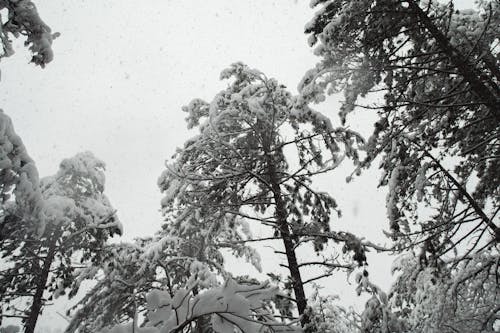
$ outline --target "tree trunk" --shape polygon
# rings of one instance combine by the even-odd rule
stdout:
[[[424,154],[431,159],[434,163],[445,175],[456,187],[459,192],[466,199],[463,201],[467,201],[476,213],[480,218],[483,223],[489,228],[490,228],[493,235],[496,243],[500,242],[500,228],[494,224],[482,209],[477,202],[458,180],[450,174],[446,168],[427,150],[423,150]]]
[[[468,59],[464,59],[463,55],[455,49],[446,36],[441,32],[417,3],[413,0],[408,0],[409,8],[415,13],[422,24],[430,33],[435,40],[440,49],[447,55],[451,62],[462,76],[469,84],[473,92],[480,100],[480,102],[485,104],[493,115],[498,119],[500,119],[500,99],[497,92],[491,91],[480,79],[481,75],[478,73],[476,68],[468,63]]]
[[[38,276],[35,294],[33,298],[33,302],[27,319],[25,325],[25,333],[34,333],[38,317],[43,304],[43,294],[46,288],[48,277],[53,260],[55,256],[56,250],[56,244],[59,237],[61,233],[59,229],[52,233],[52,235],[49,240],[49,247],[47,255],[44,259],[42,269],[39,276]]]
[[[287,214],[281,193],[281,189],[278,183],[274,166],[270,164],[268,171],[269,171],[270,181],[276,206],[276,210],[275,214],[277,219],[280,233],[283,242],[288,263],[288,267],[291,275],[293,287],[297,303],[299,314],[303,315],[307,306],[307,302],[303,288],[303,284],[296,256],[293,242],[287,220]]]
[[[311,321],[305,313],[307,306],[307,300],[305,295],[303,283],[296,256],[294,244],[287,220],[287,213],[281,190],[279,178],[276,168],[276,164],[271,155],[271,142],[273,141],[266,137],[268,133],[272,136],[272,130],[263,135],[263,148],[265,153],[267,166],[267,172],[276,207],[275,210],[275,215],[280,233],[284,246],[289,270],[292,282],[292,285],[299,314],[302,316],[301,323],[303,327]]]

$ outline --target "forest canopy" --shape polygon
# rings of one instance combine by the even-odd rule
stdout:
[[[42,312],[63,297],[76,300],[61,316],[67,321],[66,333],[218,333],[287,332],[368,333],[497,332],[500,328],[499,286],[500,134],[499,41],[500,5],[497,1],[478,1],[471,10],[457,9],[453,1],[383,0],[350,1],[334,0],[312,0],[309,5],[316,11],[303,30],[316,59],[300,79],[296,93],[279,81],[237,59],[219,74],[226,87],[208,99],[194,98],[175,112],[183,112],[190,137],[168,157],[156,184],[163,198],[158,206],[164,220],[154,233],[131,240],[120,239],[126,229],[106,193],[105,162],[86,150],[62,161],[53,176],[41,177],[7,110],[0,113],[0,333],[40,332]],[[343,168],[351,170],[343,186],[349,187],[369,171],[379,175],[378,187],[385,191],[386,220],[378,228],[386,234],[384,245],[342,226],[342,208],[334,194],[322,189],[320,182],[331,181]],[[31,54],[31,62],[43,68],[58,61],[52,46],[56,37],[30,0],[0,0],[1,59],[14,56],[13,40],[21,38]],[[340,275],[355,285],[355,293],[366,300],[361,312],[323,288],[322,281]],[[371,277],[377,267],[371,261],[382,254],[393,260],[390,288],[379,287]],[[375,119],[367,135],[353,130],[360,118]],[[234,273],[230,258],[250,267],[245,274]],[[333,97],[340,101],[334,110],[326,102]],[[261,255],[267,246],[273,250],[265,258]]]

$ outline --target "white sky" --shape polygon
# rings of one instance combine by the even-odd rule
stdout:
[[[41,176],[53,174],[61,160],[88,149],[107,163],[106,192],[124,225],[125,239],[152,234],[160,227],[159,202],[161,197],[156,182],[165,162],[190,135],[186,129],[181,107],[197,96],[209,100],[227,84],[218,80],[220,71],[235,61],[241,61],[277,79],[295,93],[297,85],[304,73],[317,61],[307,43],[303,28],[314,12],[308,6],[309,1],[279,0],[212,0],[208,1],[154,0],[131,1],[121,0],[37,0],[36,4],[43,20],[62,35],[54,43],[55,60],[43,70],[28,64],[30,53],[17,42],[17,54],[1,61],[0,107],[12,118],[16,131],[22,138],[31,156],[36,162]],[[386,242],[380,230],[387,227],[385,218],[385,194],[375,190],[379,175],[374,169],[348,185],[344,180],[351,169],[346,166],[337,172],[324,177],[316,186],[330,190],[342,209],[345,217],[331,221],[333,229],[347,229],[381,242]],[[328,291],[339,294],[347,300],[346,304],[363,304],[354,295],[353,286],[346,288],[345,276],[338,272],[338,278],[324,281]],[[390,284],[389,271],[390,259],[385,257],[372,261],[370,270],[373,281],[387,288]],[[55,309],[64,309],[65,304],[61,303],[41,316],[39,327],[46,333],[46,327],[62,327],[65,322],[55,314]],[[369,134],[374,116],[363,112],[350,126]],[[335,100],[331,100],[319,107],[338,123]],[[266,251],[263,255],[265,262],[277,262]]]

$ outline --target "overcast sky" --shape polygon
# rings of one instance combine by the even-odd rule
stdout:
[[[315,12],[308,7],[309,1],[279,0],[209,0],[147,0],[137,1],[115,0],[35,0],[43,20],[62,35],[54,41],[55,59],[44,70],[29,64],[30,54],[17,42],[17,55],[1,61],[0,106],[11,118],[43,177],[55,173],[60,161],[81,151],[89,150],[106,162],[106,192],[124,226],[124,239],[153,234],[160,226],[159,202],[161,197],[156,182],[165,162],[191,134],[186,129],[181,107],[197,96],[209,100],[228,84],[219,80],[219,72],[232,63],[240,60],[286,85],[292,93],[296,93],[296,87],[306,70],[312,67],[317,60],[308,46],[302,29]],[[329,190],[339,203],[344,213],[343,219],[331,221],[333,229],[347,229],[385,243],[381,230],[387,227],[385,216],[385,194],[376,190],[378,175],[376,169],[347,185],[344,180],[352,168],[347,165],[334,174],[323,177],[315,186]],[[371,268],[374,282],[389,287],[389,259],[383,258],[374,261]],[[352,286],[347,288],[344,275],[324,282],[328,290],[350,300],[355,299]],[[374,114],[362,113],[354,117],[350,127],[367,134],[371,129]],[[49,309],[40,319],[41,327],[62,327],[65,323]],[[337,123],[337,104],[334,97],[319,107]],[[268,258],[268,251],[262,256],[270,262],[276,258]]]

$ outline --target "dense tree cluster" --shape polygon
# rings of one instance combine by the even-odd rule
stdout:
[[[407,332],[495,332],[500,326],[499,274],[500,146],[499,40],[500,6],[496,1],[480,1],[475,9],[459,11],[450,3],[410,0],[312,0],[311,5],[319,10],[304,30],[320,61],[304,77],[295,96],[277,81],[242,63],[234,63],[220,74],[230,84],[210,101],[194,99],[185,107],[187,127],[196,131],[167,163],[157,183],[164,196],[161,205],[164,223],[154,235],[129,242],[109,243],[108,238],[121,233],[121,225],[104,192],[104,163],[88,152],[63,160],[56,175],[39,179],[37,169],[7,115],[0,111],[0,326],[5,318],[20,318],[25,333],[33,333],[39,315],[49,300],[65,294],[74,297],[85,280],[94,281],[82,299],[65,314],[72,319],[65,331],[77,333],[256,332],[400,333]],[[381,170],[380,185],[387,190],[388,249],[334,227],[341,210],[332,196],[315,188],[315,176],[332,172],[347,159],[355,167],[347,182],[378,162]],[[0,17],[3,57],[12,55],[11,36],[25,35],[35,64],[43,66],[53,59],[51,44],[54,37],[30,0],[0,0],[0,9],[7,9],[8,19]],[[334,296],[324,294],[314,282],[339,270],[355,275],[358,294],[369,294],[362,314],[343,308]],[[395,255],[392,287],[386,292],[370,281],[366,251],[387,251]],[[267,272],[261,266],[258,249],[250,245],[265,241],[280,244],[283,269]],[[371,135],[367,139],[349,129],[354,109],[379,115]],[[334,93],[344,95],[339,112],[342,127],[334,127],[330,118],[312,107]],[[263,280],[256,275],[235,276],[224,262],[228,253],[247,262],[270,278]],[[320,275],[304,277],[304,267],[321,266]],[[11,325],[0,328],[0,332],[16,332],[19,328]],[[256,225],[268,235],[253,236]],[[314,258],[300,256],[304,252],[317,254]]]

